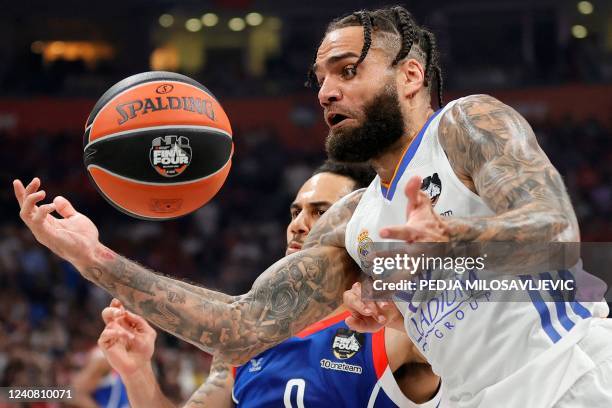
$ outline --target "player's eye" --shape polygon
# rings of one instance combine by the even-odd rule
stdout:
[[[320,217],[327,211],[325,210],[316,210],[315,212],[315,216]]]
[[[290,215],[291,213],[291,219],[294,220],[299,215],[300,211],[300,210],[295,209],[297,210],[291,210]]]
[[[346,80],[351,79],[355,77],[357,73],[357,66],[354,64],[343,66],[341,74],[342,78]]]

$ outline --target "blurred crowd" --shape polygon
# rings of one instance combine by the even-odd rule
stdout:
[[[268,129],[235,130],[235,154],[229,178],[219,194],[213,201],[194,214],[172,222],[147,222],[135,220],[113,209],[91,186],[82,165],[81,136],[74,134],[44,134],[30,135],[29,149],[0,149],[0,186],[0,200],[3,210],[0,214],[0,364],[0,386],[68,384],[72,375],[83,363],[87,352],[94,347],[103,326],[99,312],[111,300],[106,293],[85,281],[72,266],[56,257],[36,242],[19,220],[17,207],[10,185],[14,176],[28,181],[35,175],[40,177],[49,198],[61,193],[72,201],[76,208],[92,218],[99,228],[102,242],[117,251],[157,271],[232,294],[244,293],[261,271],[283,255],[285,246],[285,227],[289,220],[288,206],[300,185],[323,160],[323,152],[316,155],[301,153],[285,148]],[[612,130],[595,121],[577,122],[567,118],[558,123],[542,122],[533,124],[540,143],[564,178],[579,219],[583,241],[612,241]],[[183,400],[206,376],[210,362],[209,356],[171,336],[159,334],[155,362],[163,389],[172,399]],[[5,134],[0,134],[0,146],[21,146],[18,142]]]

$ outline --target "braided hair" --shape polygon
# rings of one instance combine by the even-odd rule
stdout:
[[[372,11],[366,10],[361,10],[333,20],[327,27],[326,33],[342,28],[352,26],[362,26],[364,30],[364,42],[358,62],[354,65],[358,66],[366,57],[372,43],[372,32],[387,33],[399,36],[400,42],[400,48],[390,65],[395,66],[406,58],[410,52],[422,54],[425,66],[425,87],[435,82],[437,86],[438,106],[442,107],[443,78],[435,36],[432,32],[418,25],[412,16],[404,7],[395,6],[393,7],[377,9]],[[317,88],[316,76],[312,68],[308,73],[307,86]],[[413,47],[416,43],[417,47]]]

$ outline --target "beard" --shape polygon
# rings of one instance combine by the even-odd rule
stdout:
[[[396,87],[390,86],[383,86],[382,90],[367,103],[364,108],[364,119],[361,125],[351,128],[347,127],[334,130],[330,130],[325,143],[326,151],[330,159],[340,162],[365,162],[382,154],[401,138],[404,133],[404,119],[401,111]]]

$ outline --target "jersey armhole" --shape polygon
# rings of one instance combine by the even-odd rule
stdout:
[[[388,358],[386,350],[385,341],[385,328],[383,328],[377,332],[373,333],[372,338],[372,358],[375,371],[377,379],[380,379],[388,365]]]

